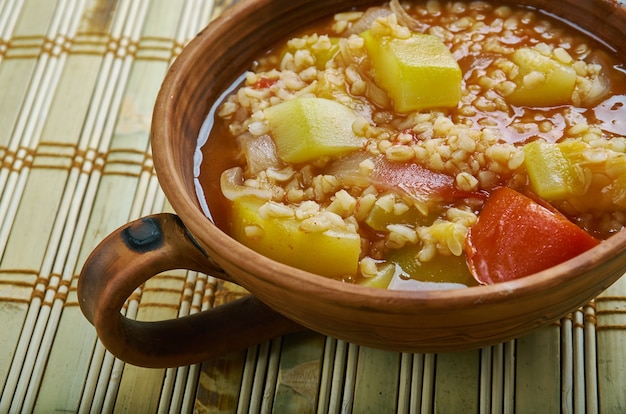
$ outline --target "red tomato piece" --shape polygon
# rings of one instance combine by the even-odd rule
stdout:
[[[561,263],[578,255],[601,243],[557,211],[546,208],[528,197],[506,187],[494,191],[484,206],[475,225],[470,228],[466,241],[466,253],[470,271],[480,284],[492,284],[516,279],[530,275]]]
[[[254,86],[254,88],[259,89],[265,89],[270,87],[274,85],[278,80],[279,79],[270,79],[266,77],[260,77]]]
[[[469,192],[460,190],[456,187],[454,178],[446,174],[435,172],[415,163],[400,163],[390,162],[382,159],[376,163],[374,172],[373,181],[377,188],[396,190],[400,190],[409,195],[416,197],[429,196],[429,198],[434,196],[446,200],[452,200],[460,198],[474,197],[481,196],[476,192]]]

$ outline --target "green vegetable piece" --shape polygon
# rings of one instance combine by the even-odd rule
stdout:
[[[266,202],[253,197],[239,197],[233,203],[231,233],[234,238],[255,251],[279,262],[307,271],[324,276],[336,278],[356,275],[361,247],[361,240],[356,230],[334,226],[322,232],[306,232],[300,228],[301,221],[293,217],[263,217],[259,210]]]
[[[393,264],[388,264],[383,266],[378,270],[377,274],[371,277],[367,278],[362,278],[356,283],[363,286],[365,286],[386,289],[391,281],[396,271],[396,266]]]
[[[403,273],[407,276],[413,279],[424,282],[445,283],[459,283],[468,286],[475,286],[476,282],[469,270],[466,260],[465,255],[457,256],[447,256],[437,255],[431,260],[423,263],[418,261],[416,257],[420,247],[416,245],[409,245],[392,252],[387,261],[394,263],[401,268]]]
[[[442,107],[453,107],[457,105],[461,97],[461,91],[462,71],[446,45],[436,36],[425,34],[412,34],[408,39],[401,39],[388,36],[375,36],[369,31],[365,31],[361,35],[365,41],[365,45],[374,70],[376,83],[387,92],[393,101],[394,109],[399,112]]]
[[[582,181],[573,165],[565,156],[557,144],[549,143],[541,140],[537,140],[523,146],[523,149],[525,158],[524,162],[529,178],[532,189],[540,197],[548,201],[562,200],[580,191],[583,187]]]
[[[365,139],[356,135],[351,127],[356,118],[356,114],[349,108],[335,101],[322,98],[296,98],[268,108],[264,110],[265,116],[269,123],[270,131],[276,145],[278,155],[283,161],[291,163],[301,163],[316,159],[322,156],[338,155],[361,149],[365,143]]]
[[[518,87],[505,98],[510,104],[522,106],[535,106],[539,107],[560,105],[570,102],[575,85],[577,75],[572,66],[566,65],[533,49],[527,48],[522,48],[515,51],[512,57],[513,62],[519,66],[519,75],[513,80]]]
[[[394,224],[401,224],[424,225],[432,221],[432,218],[427,217],[422,214],[414,207],[410,207],[407,211],[397,214],[392,210],[389,211],[376,204],[374,204],[364,222],[375,231],[387,231],[387,226]]]

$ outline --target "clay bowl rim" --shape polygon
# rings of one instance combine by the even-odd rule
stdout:
[[[265,283],[300,292],[325,292],[321,299],[327,301],[339,300],[356,307],[374,299],[389,310],[404,311],[416,307],[460,309],[479,303],[483,305],[511,300],[512,295],[517,298],[530,297],[580,278],[597,266],[626,253],[626,228],[594,248],[570,260],[538,273],[516,280],[492,285],[453,289],[414,291],[390,290],[351,285],[294,268],[272,260],[250,249],[229,236],[204,215],[195,195],[185,191],[189,183],[171,167],[177,165],[177,159],[170,147],[168,131],[175,127],[173,107],[177,90],[185,86],[187,73],[193,72],[194,63],[208,43],[221,40],[219,33],[227,33],[231,24],[239,18],[253,15],[264,7],[269,7],[273,0],[241,0],[216,19],[186,46],[171,66],[159,92],[153,116],[152,139],[154,163],[158,178],[168,200],[187,228],[210,252],[213,259],[220,265],[226,263],[258,278]],[[236,276],[230,275],[236,283],[255,293],[255,282]],[[363,4],[379,3],[377,1],[367,0]],[[264,48],[258,47],[257,52],[262,52]],[[211,105],[207,105],[206,113]]]

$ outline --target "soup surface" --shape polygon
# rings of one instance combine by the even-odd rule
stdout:
[[[621,230],[626,222],[626,70],[609,48],[539,11],[481,2],[451,2],[399,3],[395,0],[379,7],[339,14],[306,29],[259,57],[209,116],[196,153],[197,189],[207,215],[237,240],[278,261],[345,282],[394,289],[426,289],[495,283],[529,275],[571,258]]]

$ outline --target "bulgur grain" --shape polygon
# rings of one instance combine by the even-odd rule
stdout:
[[[396,162],[406,162],[410,161],[414,158],[415,154],[412,148],[408,146],[404,145],[393,145],[385,150],[385,155],[388,160]]]
[[[281,203],[278,203],[273,201],[269,201],[262,205],[259,209],[259,213],[262,218],[266,219],[271,217],[278,218],[288,218],[295,217],[295,213],[293,209]]]
[[[363,276],[368,278],[372,277],[376,275],[378,271],[377,265],[375,260],[370,257],[364,257],[359,263],[359,268]]]
[[[478,189],[478,185],[479,183],[477,178],[470,174],[466,172],[462,172],[456,175],[456,184],[461,190],[471,192],[469,191],[474,191]]]
[[[260,226],[256,225],[246,225],[244,229],[245,236],[251,239],[258,239],[262,238],[265,232],[264,231]]]

